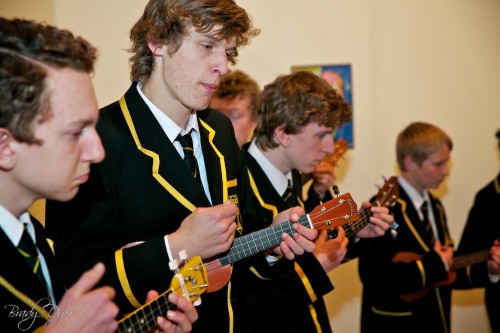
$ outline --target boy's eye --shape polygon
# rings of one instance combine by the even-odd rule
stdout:
[[[74,130],[68,131],[68,134],[73,137],[79,137],[83,135],[84,129],[85,128],[80,128],[76,129],[76,127]]]
[[[226,54],[229,59],[235,59],[233,58],[237,57],[238,53],[237,53],[236,49],[228,49],[230,50],[226,50]]]
[[[212,46],[208,44],[201,44],[202,47],[206,49],[212,49]]]

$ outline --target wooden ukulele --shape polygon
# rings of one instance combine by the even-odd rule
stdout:
[[[434,287],[441,286],[446,286],[452,284],[456,278],[456,271],[467,266],[477,264],[486,261],[490,258],[490,250],[483,250],[455,257],[451,269],[449,270],[447,279],[440,282],[430,287],[424,289],[420,291],[399,296],[401,299],[407,302],[413,302],[419,300],[425,296],[429,290],[430,290]],[[409,263],[421,259],[423,255],[412,252],[404,252],[404,251],[396,254],[393,258],[393,262],[400,262]]]
[[[147,303],[118,321],[118,333],[132,333],[152,332],[157,326],[157,320],[158,316],[165,316],[169,309],[175,310],[175,306],[170,303],[167,298],[170,293],[174,292],[180,294],[190,301],[195,305],[201,304],[201,300],[200,295],[208,288],[207,272],[200,256],[195,256],[186,261],[187,256],[184,250],[180,252],[179,256],[183,262],[180,267],[175,259],[168,264],[172,270],[176,272],[169,289],[155,299]]]
[[[399,186],[397,181],[397,177],[393,176],[386,180],[384,184],[379,190],[374,201],[373,205],[378,206],[383,206],[388,207],[393,206],[399,196]],[[368,209],[361,211],[360,215],[359,220],[355,222],[349,223],[343,226],[345,233],[345,237],[351,238],[355,233],[363,228],[370,223],[371,211]],[[397,228],[397,225],[393,225],[392,228]]]
[[[339,138],[335,143],[335,149],[333,153],[325,155],[323,162],[325,162],[329,164],[333,167],[337,167],[336,166],[338,162],[345,154],[348,150],[349,144],[344,138]],[[302,183],[304,184],[308,181],[313,178],[313,173],[308,173],[310,174],[302,174]]]
[[[232,268],[230,264],[271,248],[279,244],[282,240],[282,234],[286,233],[292,237],[297,232],[292,228],[293,222],[287,221],[243,236],[235,238],[233,245],[224,255],[220,255],[213,259],[209,259],[203,263],[207,269],[209,284],[207,292],[217,291],[226,285],[230,278]],[[358,220],[357,206],[349,193],[347,193],[321,204],[316,207],[309,213],[300,217],[298,223],[309,228],[324,230],[328,230]]]

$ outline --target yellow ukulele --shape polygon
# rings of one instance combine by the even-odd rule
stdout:
[[[180,251],[179,256],[183,262],[179,265],[176,260],[169,262],[170,268],[176,273],[172,281],[169,289],[155,299],[147,303],[133,312],[127,315],[122,319],[118,321],[118,333],[134,333],[149,332],[157,327],[157,320],[158,316],[165,316],[167,311],[171,309],[175,311],[175,306],[170,303],[167,298],[170,293],[174,292],[183,296],[195,305],[201,304],[201,300],[200,295],[207,289],[208,285],[207,272],[200,256],[195,256],[186,261],[187,256],[185,251]]]

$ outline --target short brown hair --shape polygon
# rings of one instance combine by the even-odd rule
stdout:
[[[257,106],[258,118],[254,136],[259,147],[263,149],[276,148],[279,144],[274,137],[275,129],[284,125],[284,131],[289,134],[297,134],[308,124],[314,122],[321,126],[330,127],[334,129],[339,127],[349,120],[352,114],[351,108],[345,99],[323,79],[308,71],[296,71],[291,74],[280,76],[270,84],[266,85],[259,97]]]
[[[153,70],[153,55],[148,46],[148,41],[169,46],[169,51],[172,55],[180,48],[189,28],[193,27],[199,32],[204,33],[212,31],[215,26],[220,26],[221,30],[215,31],[217,37],[224,39],[236,38],[236,47],[249,44],[250,38],[258,34],[259,30],[254,28],[248,14],[232,0],[150,0],[146,6],[142,16],[131,29],[130,38],[133,46],[128,50],[134,54],[130,57],[131,69],[131,81],[138,81],[149,77]],[[230,63],[235,63],[236,55],[229,57]]]
[[[409,155],[416,164],[420,166],[431,154],[439,150],[443,144],[447,146],[451,152],[453,145],[451,138],[441,129],[435,125],[423,122],[415,122],[408,125],[397,137],[396,150],[397,161],[399,166],[402,171],[406,171],[404,164],[404,158]]]
[[[93,73],[97,50],[81,37],[75,37],[69,30],[62,30],[53,26],[28,20],[0,18],[0,95],[2,99],[0,106],[0,127],[9,129],[16,140],[32,144],[39,142],[33,135],[34,118],[42,114],[41,121],[49,119],[52,115],[46,90],[45,80],[47,76],[47,70],[46,66],[56,68],[71,68],[89,73]]]
[[[247,74],[240,70],[235,70],[230,73],[223,76],[219,85],[213,97],[228,100],[232,100],[237,97],[240,96],[248,97],[250,106],[252,120],[257,120],[257,112],[256,108],[258,96],[261,90],[257,82]]]

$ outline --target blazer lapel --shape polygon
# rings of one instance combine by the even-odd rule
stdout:
[[[200,136],[208,182],[213,205],[224,202],[224,193],[223,176],[226,177],[222,173],[223,166],[229,161],[225,161],[224,157],[221,152],[217,150],[215,143],[217,133],[206,123],[199,118],[198,121],[200,132]]]
[[[0,229],[0,250],[3,256],[9,260],[3,264],[0,269],[0,275],[16,289],[28,297],[36,303],[37,302],[48,297],[47,293],[43,292],[43,288],[40,282],[29,266],[24,257],[21,255],[1,228]]]
[[[406,192],[401,187],[400,191],[400,195],[398,201],[401,206],[401,211],[403,215],[403,219],[407,225],[408,228],[411,232],[424,251],[427,252],[431,250],[430,245],[424,240],[426,239],[425,235],[426,235],[424,227],[422,223],[420,223],[420,219],[419,215],[417,211]]]
[[[446,223],[444,208],[441,203],[441,202],[436,199],[433,195],[430,195],[433,213],[438,234],[438,238],[442,245],[449,245],[453,246],[453,242],[450,237]]]
[[[142,98],[138,95],[135,83],[127,92],[120,102],[121,108],[125,118],[127,125],[139,151],[151,158],[152,166],[151,178],[158,182],[182,204],[192,211],[199,206],[209,206],[210,204],[203,190],[198,184],[187,168],[185,167],[181,157]]]
[[[278,213],[286,208],[285,202],[279,193],[274,188],[261,167],[252,155],[245,148],[243,153],[251,175],[251,183],[252,189],[257,200],[264,209],[272,214],[272,220],[276,217]]]
[[[61,271],[59,266],[55,259],[53,252],[49,245],[45,237],[45,232],[43,226],[31,215],[31,219],[33,223],[37,237],[37,246],[44,257],[49,271],[53,293],[57,303],[59,302],[63,295],[66,289]]]

